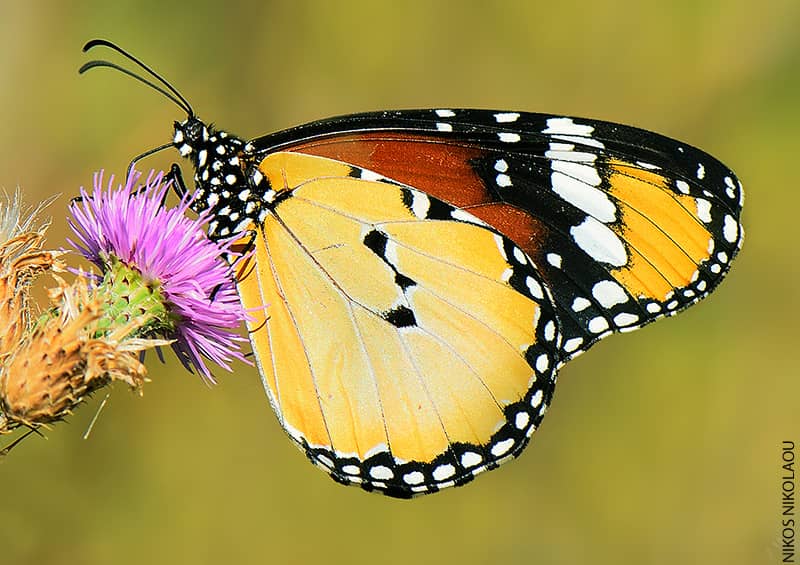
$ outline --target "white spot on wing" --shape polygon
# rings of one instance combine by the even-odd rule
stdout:
[[[547,119],[547,127],[541,132],[548,134],[564,134],[582,136],[590,136],[594,130],[593,126],[577,124],[574,122],[572,118],[564,117],[555,117]]]
[[[499,123],[507,123],[514,122],[520,117],[520,113],[510,112],[505,113],[500,113],[494,114],[495,120]]]
[[[510,132],[499,132],[498,135],[499,140],[503,142],[510,143],[514,143],[519,142],[521,138],[519,134]]]
[[[438,131],[448,132],[452,132],[454,130],[453,129],[452,125],[447,123],[440,122],[436,124],[436,126]]]
[[[604,192],[592,186],[583,180],[556,170],[551,176],[551,180],[553,191],[566,201],[579,209],[603,222],[611,222],[615,220],[617,209]],[[596,184],[600,184],[600,179],[595,169],[591,166],[569,163],[574,167],[580,167],[592,171],[596,179]],[[587,171],[583,170],[584,175],[594,182],[595,179]],[[554,168],[556,164],[567,165],[562,162],[553,162]]]
[[[543,290],[540,284],[531,276],[526,276],[526,284],[530,292],[532,297],[538,300],[543,300],[544,296]]]
[[[564,135],[559,134],[551,136],[555,139],[573,142],[577,144],[599,148],[605,148],[604,144],[600,141],[591,137],[583,137],[572,135]]]
[[[580,312],[591,306],[591,302],[587,299],[583,297],[576,297],[573,302],[571,307],[574,312]]]
[[[637,315],[630,313],[621,313],[615,316],[613,320],[616,325],[621,327],[630,325],[635,323],[639,321],[639,317]]]
[[[545,325],[544,332],[544,337],[546,341],[551,342],[555,337],[555,323],[551,320]]]
[[[578,162],[586,162],[590,163],[596,161],[597,155],[593,153],[575,151],[571,149],[565,150],[554,150],[552,146],[563,145],[563,144],[550,143],[551,149],[545,152],[546,157],[555,161]],[[572,144],[567,146],[573,148]]]
[[[596,168],[590,165],[568,161],[555,161],[551,163],[552,170],[560,172],[574,179],[593,186],[600,185],[601,179]]]
[[[317,455],[317,461],[325,467],[330,469],[334,467],[334,462],[328,457],[326,455],[320,454],[321,455]]]
[[[377,466],[373,467],[369,470],[369,474],[374,478],[380,480],[387,480],[393,478],[394,474],[390,468],[382,465]]]
[[[597,334],[601,333],[608,329],[609,325],[606,319],[602,316],[598,316],[590,320],[587,326],[590,332]]]
[[[453,476],[456,472],[455,467],[451,464],[443,464],[435,468],[432,474],[433,478],[437,481],[442,481],[447,479]]]
[[[392,240],[388,240],[385,245],[384,254],[387,261],[393,266],[397,266],[399,261],[397,251],[397,243]]]
[[[450,213],[450,216],[454,219],[463,221],[479,225],[486,225],[483,221],[466,211],[458,208],[454,208]]]
[[[512,182],[510,177],[506,174],[498,174],[496,178],[496,183],[499,187],[504,188],[512,186]]]
[[[413,471],[408,473],[403,476],[403,481],[408,484],[412,485],[416,485],[422,483],[425,479],[424,475],[418,471]]]
[[[570,232],[576,244],[594,260],[602,262],[618,267],[624,266],[628,259],[624,244],[613,230],[589,215],[581,224],[571,227]]]
[[[492,454],[496,457],[502,456],[509,451],[513,447],[514,443],[514,439],[508,438],[510,439],[503,440],[493,445],[490,450]]]
[[[726,241],[730,243],[734,243],[738,236],[738,224],[731,215],[727,215],[724,217],[723,228],[723,235]]]
[[[438,109],[436,110],[435,111],[436,115],[440,117],[451,117],[455,116],[455,114],[452,110],[446,109]]]
[[[701,198],[696,198],[697,210],[697,214],[699,219],[705,223],[709,223],[712,221],[711,214],[711,204],[708,200]]]
[[[430,200],[426,194],[419,192],[415,192],[412,201],[412,211],[416,217],[421,218],[425,218],[430,208]]]
[[[466,468],[473,467],[481,463],[483,459],[481,455],[477,453],[468,451],[462,454],[461,459],[461,464]]]
[[[549,264],[555,267],[560,269],[562,265],[562,258],[559,254],[553,253],[549,253],[546,255],[546,259]]]
[[[373,171],[366,169],[362,169],[360,173],[360,179],[368,181],[379,181],[384,179],[385,177]]]
[[[628,301],[629,297],[623,288],[617,282],[609,280],[597,282],[592,289],[592,294],[597,301],[605,308],[610,308],[618,304],[622,304]]]

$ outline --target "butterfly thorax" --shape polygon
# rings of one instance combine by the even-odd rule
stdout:
[[[188,159],[194,167],[195,192],[191,208],[197,212],[207,212],[213,217],[209,225],[209,236],[219,238],[225,238],[245,231],[261,220],[262,201],[252,187],[252,161],[245,141],[222,130],[218,130],[194,117],[190,117],[182,122],[175,122],[173,144],[182,156]]]

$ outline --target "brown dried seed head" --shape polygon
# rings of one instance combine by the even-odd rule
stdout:
[[[168,343],[161,340],[124,340],[126,336],[135,328],[146,323],[146,319],[131,320],[130,327],[120,328],[108,335],[97,338],[97,325],[103,314],[103,297],[91,294],[86,280],[80,276],[71,286],[59,279],[59,286],[51,294],[57,304],[60,314],[47,320],[31,333],[11,352],[0,370],[0,433],[22,425],[34,427],[61,420],[89,394],[115,380],[120,380],[139,390],[145,380],[146,370],[135,354],[145,348]]]

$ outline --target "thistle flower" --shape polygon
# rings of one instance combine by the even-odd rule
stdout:
[[[186,216],[191,200],[186,196],[176,208],[164,209],[163,204],[170,187],[163,174],[151,172],[143,186],[137,186],[140,175],[137,171],[130,175],[126,183],[115,188],[113,175],[106,184],[101,172],[95,174],[92,193],[81,188],[81,198],[70,205],[72,218],[68,220],[77,239],[68,242],[103,271],[103,280],[99,285],[111,289],[113,297],[106,317],[119,325],[132,316],[147,313],[151,320],[136,332],[138,337],[162,336],[174,340],[172,346],[182,363],[189,369],[194,368],[210,382],[214,380],[203,358],[228,369],[232,359],[244,359],[239,346],[243,339],[234,332],[246,318],[232,282],[231,269],[221,257],[229,251],[230,243],[210,241],[203,228],[210,218],[205,214],[194,220]]]

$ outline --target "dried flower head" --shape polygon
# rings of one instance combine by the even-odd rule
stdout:
[[[113,175],[106,184],[101,171],[95,175],[92,193],[81,188],[81,199],[70,206],[72,217],[69,221],[77,239],[69,242],[104,272],[103,285],[114,289],[125,305],[141,301],[140,309],[151,313],[150,324],[141,330],[141,337],[163,336],[174,340],[173,347],[186,368],[195,367],[207,380],[213,380],[203,357],[227,369],[232,359],[244,359],[239,347],[243,339],[235,333],[246,317],[232,282],[231,269],[222,258],[230,244],[211,241],[203,228],[209,219],[205,214],[194,220],[185,216],[191,201],[185,197],[176,208],[166,209],[163,204],[170,186],[162,173],[149,175],[143,186],[137,185],[140,175],[134,171],[125,184],[115,187]]]
[[[0,432],[10,431],[20,426],[35,428],[61,420],[83,401],[87,395],[115,380],[123,381],[138,390],[145,380],[146,370],[138,359],[138,353],[146,348],[166,344],[163,340],[130,339],[128,335],[145,321],[136,319],[109,332],[100,331],[107,299],[103,292],[96,292],[84,277],[78,277],[71,286],[57,278],[58,286],[50,292],[53,310],[57,315],[44,317],[16,346],[0,368]]]

